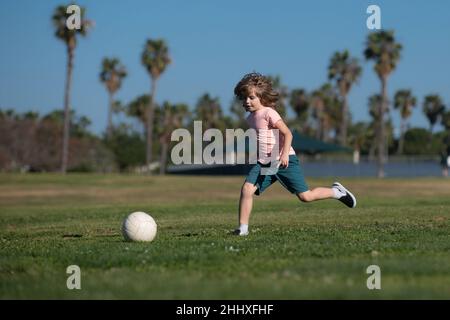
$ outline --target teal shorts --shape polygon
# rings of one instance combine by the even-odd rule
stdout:
[[[279,181],[286,189],[295,194],[302,193],[309,190],[304,178],[303,171],[296,155],[289,155],[289,166],[286,168],[280,166],[275,174],[271,175],[265,175],[261,174],[261,168],[270,168],[270,164],[265,165],[258,163],[254,165],[247,176],[246,181],[258,187],[254,194],[259,195],[266,189],[275,182]]]

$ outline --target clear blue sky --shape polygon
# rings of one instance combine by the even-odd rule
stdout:
[[[399,65],[387,82],[390,98],[399,88],[410,88],[421,103],[411,117],[411,125],[427,127],[427,122],[421,111],[421,104],[426,94],[439,93],[450,109],[450,0],[371,1],[355,0],[331,1],[263,1],[259,0],[235,1],[187,0],[173,1],[119,1],[97,0],[76,2],[87,8],[87,17],[95,21],[95,26],[89,36],[80,40],[76,50],[72,102],[77,114],[88,116],[93,122],[91,130],[99,134],[105,129],[107,112],[107,94],[99,79],[100,64],[103,57],[117,56],[128,69],[128,75],[116,97],[125,102],[150,91],[150,79],[140,63],[140,55],[146,38],[164,38],[168,44],[173,61],[159,81],[156,101],[185,102],[193,106],[200,95],[207,92],[220,98],[224,110],[228,110],[234,86],[243,74],[253,71],[280,76],[283,82],[290,89],[301,87],[311,91],[327,81],[327,66],[332,53],[338,50],[349,49],[351,54],[359,58],[363,66],[363,77],[350,93],[349,100],[354,120],[368,120],[367,101],[369,95],[380,92],[380,84],[373,71],[373,64],[363,59],[364,42],[369,32],[366,26],[366,9],[371,3],[381,6],[382,29],[394,29],[396,38],[404,47]],[[55,7],[60,4],[69,4],[61,1],[1,0],[0,8],[0,109],[13,108],[19,112],[34,110],[43,114],[57,108],[62,108],[65,76],[66,52],[64,44],[54,37],[50,18]],[[392,112],[394,122],[398,125],[398,112]]]

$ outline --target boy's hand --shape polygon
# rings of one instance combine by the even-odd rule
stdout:
[[[284,167],[282,168],[287,168],[289,163],[289,155],[283,153],[280,157],[280,166]]]

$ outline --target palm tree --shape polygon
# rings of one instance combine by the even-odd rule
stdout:
[[[147,136],[146,131],[147,130],[146,123],[147,125],[146,111],[150,102],[150,96],[148,95],[142,95],[137,97],[129,103],[127,104],[125,113],[129,116],[132,117],[136,118],[143,126],[144,136]]]
[[[366,48],[364,54],[367,60],[374,60],[375,64],[374,69],[381,82],[381,91],[382,103],[380,104],[379,119],[379,133],[377,141],[378,148],[377,161],[377,177],[384,177],[384,170],[386,137],[385,122],[384,123],[385,114],[388,110],[387,85],[387,80],[389,76],[395,68],[400,58],[400,53],[402,49],[402,45],[396,42],[394,36],[394,31],[386,31],[382,30],[380,31],[369,34],[366,44]]]
[[[363,146],[367,144],[370,136],[371,135],[371,131],[369,127],[369,123],[360,121],[361,122],[356,122],[356,123],[349,126],[349,137],[350,145],[352,145],[354,149],[360,152],[363,147]]]
[[[299,130],[304,131],[308,117],[308,113],[310,105],[310,98],[306,90],[299,88],[301,89],[295,89],[291,91],[289,103],[296,115],[296,120],[294,126]]]
[[[372,119],[369,128],[373,133],[372,137],[374,141],[371,145],[369,152],[369,157],[371,160],[376,150],[378,150],[379,146],[377,143],[379,141],[380,129],[380,110],[381,110],[380,106],[382,103],[382,96],[378,94],[374,94],[369,97],[368,101],[369,109],[369,114]]]
[[[216,128],[222,131],[225,129],[225,124],[223,120],[223,114],[219,99],[218,97],[213,98],[207,93],[200,97],[196,105],[195,110],[195,118],[202,121],[203,129],[204,130],[212,128]]]
[[[359,64],[357,59],[350,56],[349,51],[346,50],[342,52],[335,52],[331,59],[328,69],[328,78],[331,80],[335,79],[342,101],[342,113],[340,127],[340,135],[339,140],[342,145],[346,145],[347,133],[347,129],[349,121],[348,116],[349,110],[347,98],[349,92],[353,84],[357,81],[361,74],[362,69]]]
[[[314,90],[311,94],[312,118],[313,117],[316,121],[316,139],[322,139],[323,127],[324,124],[325,104],[322,93],[320,90]]]
[[[121,64],[119,60],[115,58],[110,59],[104,58],[102,62],[102,69],[100,75],[100,82],[104,83],[109,95],[108,118],[107,133],[107,137],[110,138],[112,133],[112,116],[114,105],[114,95],[121,86],[123,78],[125,78],[127,74],[125,67]]]
[[[397,154],[403,154],[404,139],[404,135],[406,130],[407,123],[407,119],[411,116],[412,109],[416,104],[416,97],[413,96],[410,90],[398,90],[395,95],[394,100],[394,108],[400,110],[401,120],[400,137],[397,152]]]
[[[150,96],[145,94],[137,97],[129,103],[127,105],[126,110],[126,114],[129,116],[134,117],[141,121],[145,130],[146,120],[146,110],[148,105],[150,101]]]
[[[178,104],[172,105],[165,101],[159,113],[160,117],[159,122],[161,124],[159,132],[159,136],[161,148],[160,161],[160,174],[165,174],[168,156],[169,146],[170,142],[171,134],[175,129],[182,127],[184,121],[189,113],[187,104]]]
[[[154,112],[155,95],[156,91],[156,85],[159,78],[171,62],[167,45],[163,39],[155,39],[157,40],[148,39],[145,44],[141,57],[141,61],[149,74],[152,81],[151,82],[150,100],[146,112],[146,163],[148,167],[152,160],[153,136]]]
[[[337,96],[331,84],[330,83],[326,83],[318,89],[312,92],[311,96],[312,116],[316,119],[317,125],[316,138],[321,140],[328,141],[329,139],[328,135],[330,130],[334,125],[337,120],[336,117],[336,107],[338,107],[339,103]]]
[[[450,132],[450,110],[443,112],[442,116],[441,123],[444,127],[448,135]]]
[[[445,109],[445,105],[444,105],[440,96],[436,94],[432,95],[427,95],[424,100],[423,105],[423,111],[427,118],[430,123],[430,127],[429,129],[430,133],[430,137],[432,135],[434,126],[442,115]]]
[[[80,8],[81,20],[81,28],[79,29],[69,30],[66,26],[66,21],[70,15],[66,13],[66,6],[58,6],[53,13],[52,20],[55,30],[55,36],[66,44],[68,57],[67,61],[66,78],[64,100],[64,125],[63,134],[62,157],[61,169],[62,173],[66,173],[68,161],[69,145],[70,108],[70,101],[72,78],[73,65],[75,49],[77,44],[77,35],[86,36],[89,29],[92,25],[92,21],[86,20],[84,18],[86,9],[82,7]]]

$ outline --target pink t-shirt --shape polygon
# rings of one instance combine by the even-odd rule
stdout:
[[[278,148],[279,152],[276,159],[279,160],[284,144],[284,136],[278,130],[278,146],[277,144],[274,124],[278,121],[282,119],[278,112],[269,107],[264,107],[261,109],[251,113],[247,118],[247,122],[251,128],[256,129],[258,148],[258,161],[264,164],[270,163],[273,148]],[[291,145],[289,155],[295,155],[295,152]]]

